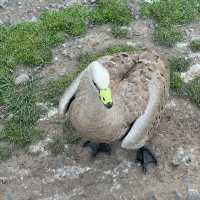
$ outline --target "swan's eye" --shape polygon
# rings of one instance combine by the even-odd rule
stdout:
[[[96,88],[97,89],[98,89],[97,85],[93,80],[93,83]]]

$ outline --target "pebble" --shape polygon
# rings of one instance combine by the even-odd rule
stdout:
[[[175,200],[182,200],[182,195],[177,191],[175,191]]]
[[[176,44],[176,47],[179,48],[183,48],[188,47],[188,43],[187,43],[180,42]]]
[[[189,189],[188,192],[187,200],[200,200],[200,194],[197,190]]]
[[[21,6],[22,4],[22,2],[20,0],[17,4],[19,5],[17,6]]]
[[[192,157],[191,152],[185,150],[181,147],[180,147],[175,154],[173,160],[172,158],[172,163],[174,166],[178,166],[183,165],[188,166],[192,161]]]
[[[8,0],[0,0],[0,8],[5,8],[7,6],[8,2]]]
[[[192,65],[190,69],[186,72],[181,73],[181,77],[185,83],[188,83],[198,77],[200,77],[200,64],[194,64],[196,65]]]
[[[30,79],[28,74],[24,73],[22,74],[20,74],[17,78],[16,76],[15,83],[17,85],[18,85],[22,83],[26,82]]]
[[[146,199],[149,200],[157,200],[157,199],[154,194],[150,194],[148,198]]]
[[[4,23],[0,18],[0,25],[3,25]]]

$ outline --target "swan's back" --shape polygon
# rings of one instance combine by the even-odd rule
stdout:
[[[99,58],[98,61],[110,72],[112,95],[113,93],[113,105],[112,109],[108,109],[99,101],[98,94],[93,92],[92,86],[89,79],[89,75],[86,73],[82,79],[74,101],[72,103],[70,107],[69,114],[72,124],[80,133],[85,138],[99,142],[111,142],[123,137],[134,121],[144,113],[148,103],[149,95],[148,85],[151,80],[156,77],[156,83],[162,95],[161,100],[155,114],[155,116],[159,115],[161,108],[164,104],[164,100],[166,99],[168,84],[167,79],[168,75],[164,65],[156,53],[145,51],[146,52],[130,53],[120,53]]]

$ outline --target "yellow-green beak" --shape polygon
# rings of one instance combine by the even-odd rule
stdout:
[[[112,93],[110,88],[106,89],[101,89],[99,93],[100,99],[104,105],[108,108],[111,108],[113,104],[112,97]]]

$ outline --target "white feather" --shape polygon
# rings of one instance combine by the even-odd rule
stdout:
[[[139,117],[135,122],[127,135],[122,142],[121,146],[124,148],[129,149],[137,149],[143,146],[148,138],[148,129],[150,124],[154,122],[153,121],[155,118],[155,114],[160,102],[160,90],[157,82],[156,75],[155,78],[149,82],[148,86],[149,92],[149,99],[147,107],[145,110],[144,114]]]
[[[96,83],[99,89],[107,89],[109,87],[110,81],[110,77],[109,73],[105,67],[100,63],[96,61],[94,62],[92,62],[89,66],[91,70],[91,73],[93,81]]]

